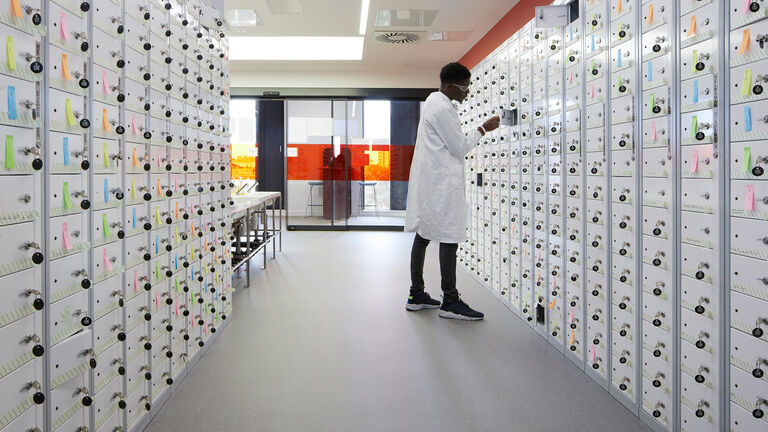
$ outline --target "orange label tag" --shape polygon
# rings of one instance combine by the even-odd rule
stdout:
[[[621,12],[622,10],[622,0],[617,0],[617,12]]]
[[[137,155],[137,151],[135,147],[134,147],[132,151],[132,163],[134,167],[138,167],[139,165],[139,163]]]
[[[692,15],[691,18],[687,34],[687,37],[691,37],[697,33],[697,22],[696,15]]]
[[[63,53],[61,55],[61,61],[62,75],[64,79],[68,81],[72,81],[72,77],[69,70],[68,62],[68,58],[67,54]]]
[[[550,310],[554,308],[556,304],[556,298],[551,301],[551,302],[548,306],[548,307]]]
[[[11,12],[13,17],[18,18],[22,18],[22,11],[20,5],[20,1],[18,0],[11,0]]]
[[[746,52],[748,50],[750,43],[750,32],[749,28],[747,28],[743,30],[743,31],[741,44],[737,52],[738,54],[742,54]]]
[[[649,4],[649,9],[648,14],[646,18],[646,23],[649,24],[653,22],[654,12],[653,3]]]
[[[572,331],[569,340],[568,344],[571,345],[572,345],[575,339],[575,331]]]
[[[179,203],[177,202],[176,201],[175,212],[175,216],[177,220],[182,218],[181,217],[179,207]]]
[[[157,191],[159,197],[162,193],[162,189],[159,177],[157,180]]]
[[[109,123],[107,109],[103,107],[102,118],[102,129],[106,131],[107,132],[113,132]]]

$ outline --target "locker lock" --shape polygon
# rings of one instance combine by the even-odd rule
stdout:
[[[696,341],[695,346],[700,349],[704,349],[706,346],[704,339],[709,339],[710,335],[709,333],[705,331],[701,331],[698,336],[698,340]]]
[[[662,414],[662,410],[664,410],[665,406],[662,402],[658,402],[655,406],[654,408],[655,408],[652,414],[655,418],[659,418]]]
[[[624,324],[623,322],[619,332],[620,336],[625,337],[627,336],[629,328],[630,329],[631,329],[631,325],[630,324],[625,322]]]
[[[759,379],[763,377],[764,376],[764,372],[761,366],[768,366],[768,360],[761,358],[759,358],[756,362],[756,366],[754,370],[753,368],[752,374],[754,377]]]
[[[707,366],[701,365],[698,371],[698,372],[695,377],[695,381],[700,384],[704,383],[706,380],[704,374],[710,372],[710,370]]]
[[[600,308],[596,308],[598,309],[595,309],[593,314],[592,315],[592,319],[595,321],[599,321],[602,310]]]
[[[705,262],[701,262],[698,267],[698,269],[696,273],[695,274],[696,279],[700,280],[704,279],[705,276],[704,269],[708,269],[710,268],[709,264]]]
[[[84,289],[89,289],[91,285],[91,281],[88,279],[88,275],[87,270],[83,269],[73,271],[72,276],[77,277],[81,277],[83,278],[80,283],[80,286]]]
[[[753,336],[759,338],[763,337],[764,333],[764,330],[760,327],[763,325],[768,325],[768,319],[764,318],[757,318],[755,327],[751,332]]]
[[[34,25],[40,25],[42,22],[41,10],[39,8],[35,8],[31,6],[26,6],[25,8],[24,6],[25,13],[29,15],[32,15],[32,21]]]
[[[665,286],[665,283],[660,281],[658,283],[657,281],[653,290],[653,294],[657,296],[659,296],[663,293],[662,288],[666,287]]]
[[[28,241],[23,243],[20,249],[27,250],[32,249],[37,251],[32,254],[32,261],[36,264],[40,264],[43,262],[44,258],[43,254],[40,251],[40,245],[37,243],[32,241]]]
[[[77,40],[81,40],[80,48],[82,52],[87,52],[89,49],[89,44],[87,40],[87,36],[86,32],[72,32],[73,37]]]
[[[655,100],[656,106],[655,104],[652,108],[652,112],[656,114],[658,114],[662,112],[661,104],[662,106],[665,102],[665,98],[656,98]]]
[[[710,302],[709,298],[705,297],[700,297],[697,304],[694,309],[695,312],[700,315],[705,313],[705,309],[704,304],[709,304]]]
[[[632,191],[628,190],[630,189],[624,188],[619,196],[619,201],[624,202],[627,200],[627,195]]]
[[[35,343],[32,349],[32,353],[37,357],[41,357],[45,351],[44,346],[40,345],[41,341],[40,337],[36,334],[32,334],[34,335],[26,336],[21,342],[25,344]]]
[[[701,400],[698,404],[697,408],[695,412],[696,417],[701,418],[703,418],[706,414],[703,408],[709,408],[710,406],[709,402],[705,401],[706,400]]]
[[[151,409],[151,405],[149,396],[144,395],[143,397],[139,399],[139,402],[144,402],[144,407],[146,411],[150,411]]]
[[[632,356],[629,350],[623,350],[619,358],[619,362],[622,364],[626,364],[628,360],[628,357]]]
[[[146,281],[143,286],[145,290],[145,291],[149,291],[153,288],[152,287],[151,283],[149,283],[149,277],[146,275],[139,277],[139,281]]]
[[[619,254],[622,256],[626,256],[628,252],[628,250],[631,246],[629,242],[624,242],[619,250]]]
[[[41,298],[42,294],[40,291],[32,289],[27,289],[21,294],[25,297],[30,297],[34,295],[37,298],[33,301],[33,305],[34,309],[39,311],[43,309],[45,305],[45,301]]]
[[[592,267],[591,266],[592,271],[597,272],[601,271],[600,270],[600,264],[602,264],[602,262],[600,259],[596,259]]]
[[[662,372],[658,372],[655,376],[653,382],[652,380],[652,385],[657,388],[661,387],[662,383],[662,380],[667,376]]]
[[[657,267],[661,267],[662,263],[661,257],[665,257],[665,253],[662,251],[657,251],[657,252],[653,260],[652,259],[652,264]]]

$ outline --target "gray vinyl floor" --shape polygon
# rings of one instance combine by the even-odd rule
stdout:
[[[404,305],[409,284],[409,252],[413,234],[357,232],[296,232],[283,234],[283,251],[264,271],[253,265],[251,287],[235,294],[235,311],[230,325],[149,427],[149,432],[312,431],[548,431],[647,431],[641,422],[538,335],[462,270],[458,271],[458,282],[464,301],[487,314],[484,322],[462,322],[438,318],[436,311],[405,312]],[[439,271],[436,245],[429,246],[425,275],[428,290],[439,299]]]

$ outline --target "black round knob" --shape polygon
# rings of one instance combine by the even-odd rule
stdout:
[[[188,310],[184,310],[182,314],[186,317],[189,316],[190,312]],[[186,293],[189,290],[185,290]],[[187,288],[189,287],[184,287]],[[187,340],[189,339],[184,339]]]
[[[658,387],[657,388],[661,386],[661,381],[657,379],[654,379],[652,383],[654,387]]]
[[[152,344],[150,342],[146,342],[144,345],[144,349],[147,351],[151,350],[152,348]],[[151,379],[151,374],[149,378],[147,378],[148,380]]]
[[[35,61],[30,64],[30,69],[33,73],[38,74],[43,72],[43,66],[41,62]]]
[[[701,280],[705,277],[705,275],[703,271],[699,270],[700,271],[697,271],[695,275],[696,279]]]
[[[85,327],[87,327],[91,325],[92,321],[90,317],[87,316],[81,319],[81,325]]]
[[[599,246],[599,242],[595,240],[591,243],[592,247],[598,248],[597,247]]]
[[[88,279],[83,279],[80,284],[83,289],[89,289],[91,286],[91,281]]]
[[[166,355],[167,358],[172,358],[173,356],[173,355],[172,351],[167,351],[165,355]]]
[[[117,33],[119,34],[123,34],[124,32],[124,26],[122,25],[118,25],[117,28]]]
[[[34,254],[33,252],[32,259],[33,263],[37,264],[41,264],[44,260],[44,255],[40,252],[35,252]]]
[[[33,301],[33,306],[35,310],[39,311],[43,309],[45,305],[45,303],[43,299],[37,298]]]
[[[143,195],[143,199],[146,201],[150,201],[152,199],[152,195],[150,193],[146,193]]]
[[[661,350],[657,349],[656,348],[653,352],[654,357],[660,357],[662,354]]]
[[[761,378],[764,376],[764,372],[763,370],[759,368],[755,368],[754,370],[753,368],[752,375],[756,378]]]
[[[759,328],[754,328],[752,331],[752,335],[756,337],[760,338],[764,335],[764,331],[761,328],[757,327]]]
[[[144,284],[144,287],[145,291],[149,291],[153,288],[152,287],[151,283],[148,282]]]
[[[593,363],[592,366],[592,368],[596,370],[600,368],[598,367],[600,367],[598,363]]]
[[[87,52],[89,49],[89,43],[84,41],[80,44],[80,48],[82,52]]]
[[[624,329],[622,329],[619,333],[621,337],[626,337],[627,333],[628,332]]]
[[[81,119],[79,123],[80,127],[84,129],[86,129],[90,127],[90,121],[87,119]]]
[[[652,414],[655,418],[659,418],[661,416],[661,412],[657,409],[652,412]]]
[[[33,355],[36,357],[41,357],[44,355],[45,351],[44,347],[43,346],[38,344],[38,345],[33,346],[32,351]]]
[[[657,318],[652,321],[653,325],[657,327],[660,327],[662,323],[660,319]]]
[[[95,358],[91,358],[89,361],[89,365],[91,369],[95,369],[97,366],[97,360]]]
[[[657,236],[661,235],[662,232],[660,228],[659,229],[658,227],[653,229],[653,234]]]
[[[198,347],[202,347],[200,348],[204,347],[205,343],[204,345],[204,341],[199,341],[198,345],[200,346]]]
[[[123,69],[125,65],[125,61],[123,59],[119,59],[116,63],[116,65],[117,67]]]
[[[87,89],[88,88],[90,84],[88,79],[84,78],[81,78],[78,82],[79,87],[83,89]]]
[[[662,294],[662,290],[660,288],[656,287],[653,290],[653,294],[657,296],[660,296]]]
[[[759,95],[763,92],[763,88],[762,85],[758,84],[754,86],[753,86],[752,90],[755,95]]]
[[[705,68],[705,64],[702,62],[697,62],[695,67],[697,71],[703,71]]]
[[[127,404],[124,400],[120,400],[118,403],[118,407],[121,409],[125,409],[127,408]]]
[[[147,321],[151,321],[152,317],[151,313],[148,312],[144,314],[144,319]]]
[[[90,167],[90,162],[87,160],[83,160],[80,165],[81,169],[85,171],[89,169]]]
[[[698,314],[704,314],[705,310],[705,308],[701,305],[697,305],[694,309],[694,311]]]
[[[627,360],[626,357],[621,357],[619,360],[620,363],[622,364],[626,364]]]
[[[594,314],[593,313],[592,318],[594,321],[598,321],[600,317],[599,316],[598,314]]]
[[[626,303],[622,302],[619,304],[619,308],[623,310],[625,310],[627,307]]]
[[[44,403],[45,401],[45,395],[41,392],[37,392],[33,395],[33,399],[34,403],[40,405]]]
[[[654,266],[659,267],[661,264],[661,260],[658,258],[654,258],[652,262]]]
[[[757,408],[752,411],[753,417],[760,419],[764,416],[764,412],[762,409],[758,408]]]
[[[701,418],[705,416],[705,413],[703,409],[697,409],[695,412],[696,417]]]
[[[657,105],[652,108],[652,112],[656,114],[661,113],[661,107]]]
[[[126,335],[124,332],[119,332],[117,336],[117,339],[122,342],[123,341],[125,341],[127,336]]]
[[[590,170],[592,174],[596,174],[598,173],[598,169],[596,167],[592,167],[594,168],[590,168],[592,169]]]
[[[705,382],[705,378],[703,375],[699,374],[698,373],[695,377],[695,381],[700,384]]]
[[[706,345],[704,341],[702,340],[697,340],[695,344],[697,348],[702,349],[704,349]]]
[[[754,176],[762,176],[764,173],[764,169],[760,166],[755,166],[751,171]]]
[[[151,75],[149,73],[145,73],[143,74],[143,78],[145,81],[149,81],[151,79]]]

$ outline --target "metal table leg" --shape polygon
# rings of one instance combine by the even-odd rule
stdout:
[[[279,251],[283,252],[282,251],[282,208],[279,213],[279,230],[278,234],[279,238]],[[281,202],[282,205],[282,196],[280,196]]]
[[[246,209],[246,249],[250,254],[251,244],[250,234],[251,232],[251,218],[250,209]],[[246,263],[246,288],[250,287],[250,259],[248,259]]]
[[[262,215],[263,221],[262,219],[263,229],[263,242],[266,243],[268,240],[268,235],[267,228],[268,230],[267,215],[266,202],[262,204],[262,210],[261,208]],[[267,245],[268,244],[263,244],[263,265],[262,269],[266,269],[267,263],[267,252],[268,254]]]
[[[275,232],[276,234],[275,227],[275,200],[273,200],[272,203],[272,226],[270,240],[272,242],[273,252],[273,259],[277,258],[276,257],[276,253]]]

